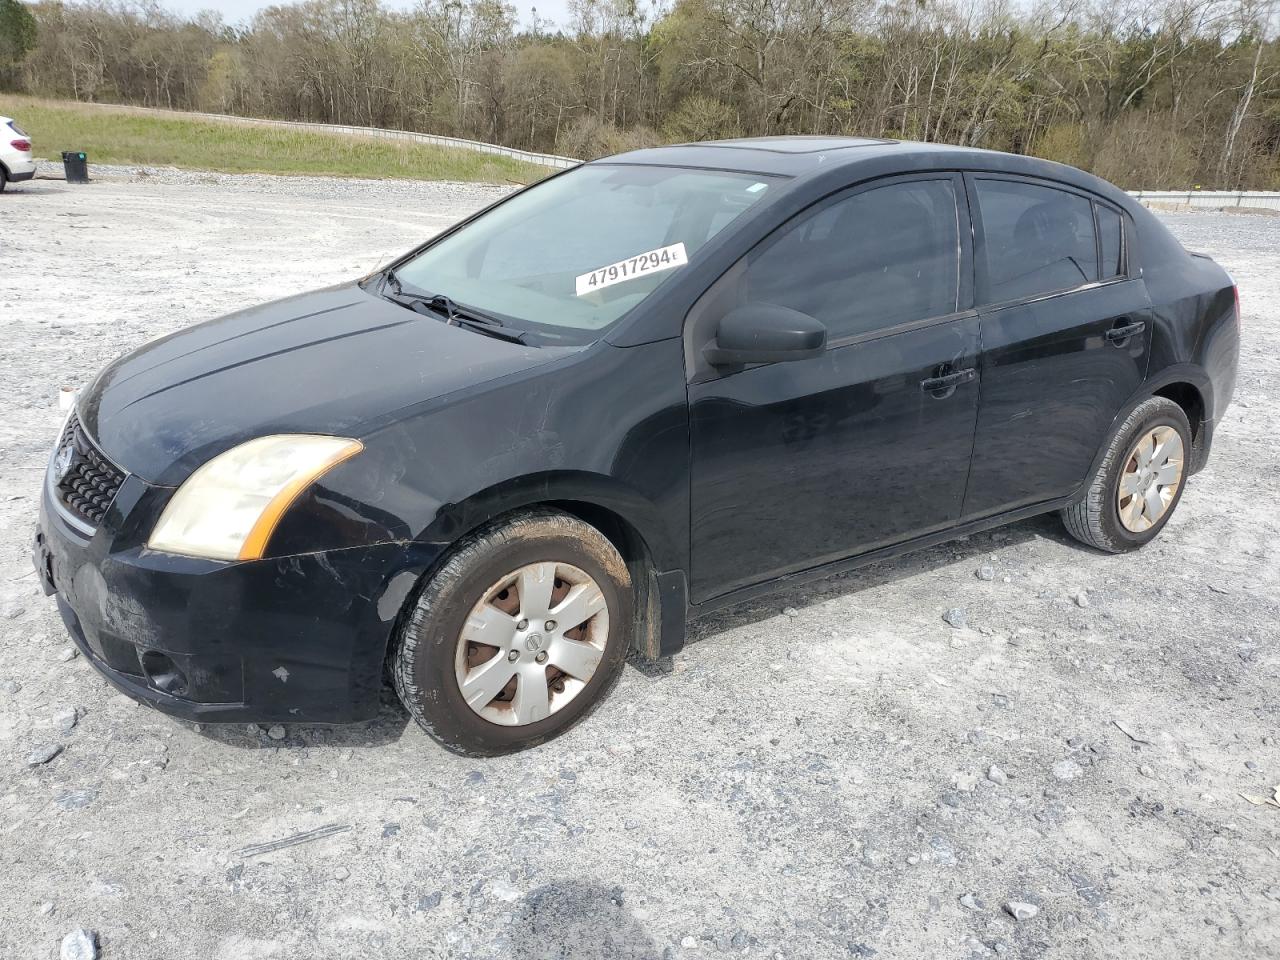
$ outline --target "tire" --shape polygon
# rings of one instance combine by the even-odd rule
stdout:
[[[1140,548],[1157,536],[1174,513],[1185,487],[1192,450],[1190,425],[1182,407],[1164,397],[1153,397],[1143,402],[1130,413],[1109,440],[1102,461],[1089,481],[1082,499],[1060,511],[1066,529],[1074,537],[1085,544],[1110,553],[1126,552]],[[1166,498],[1164,492],[1167,488],[1158,482],[1161,475],[1170,473],[1163,469],[1146,472],[1156,474],[1147,481],[1156,488],[1156,496],[1165,500],[1162,512],[1147,509],[1146,504],[1122,499],[1120,493],[1122,480],[1126,481],[1126,490],[1141,484],[1143,477],[1138,446],[1141,440],[1146,445],[1154,435],[1167,439],[1175,433],[1181,446],[1177,480]],[[1175,445],[1155,442],[1154,452],[1158,458],[1163,450]],[[1135,505],[1142,515],[1134,518]],[[1123,517],[1121,503],[1126,503]],[[1165,466],[1173,466],[1171,458]]]
[[[399,630],[392,666],[393,682],[401,702],[424,730],[449,750],[466,755],[493,756],[534,746],[561,734],[591,712],[618,681],[634,632],[634,598],[626,563],[608,539],[591,525],[562,512],[540,509],[503,518],[466,537],[421,588]],[[569,620],[585,610],[594,610],[580,626],[548,625],[557,613]],[[463,691],[464,683],[477,706],[472,707]],[[496,684],[502,684],[497,695],[489,699]],[[474,643],[479,636],[493,643]]]
[[[7,186],[8,180],[8,174],[6,168],[2,165],[0,165],[0,193],[4,192]]]

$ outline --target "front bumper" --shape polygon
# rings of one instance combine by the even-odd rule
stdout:
[[[68,521],[45,487],[32,557],[46,593],[55,593],[62,618],[81,653],[119,690],[166,713],[191,720],[346,722],[369,718],[377,712],[383,680],[383,658],[400,609],[425,566],[405,544],[394,543],[248,562],[227,563],[153,552],[140,545],[129,546],[130,512],[155,513],[146,483],[129,476],[99,529],[89,534]]]

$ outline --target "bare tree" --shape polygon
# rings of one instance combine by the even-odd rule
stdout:
[[[502,0],[422,0],[411,10],[392,10],[380,0],[315,0],[266,8],[244,29],[230,30],[215,17],[183,18],[150,0],[39,0],[28,8],[37,30],[20,65],[0,74],[0,83],[42,95],[425,130],[592,156],[668,139],[791,133],[852,133],[951,142],[1035,153],[1096,170],[1125,184],[1280,187],[1280,61],[1275,0],[1033,0],[1033,6],[1014,0],[572,0],[570,22],[561,30],[537,18],[521,32],[515,8]]]

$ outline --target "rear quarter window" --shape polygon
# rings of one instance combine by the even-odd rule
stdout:
[[[1096,205],[1101,263],[1100,279],[1106,280],[1124,276],[1126,272],[1124,241],[1123,217],[1117,210],[1100,203]]]

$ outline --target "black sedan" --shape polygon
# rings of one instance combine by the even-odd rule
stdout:
[[[35,546],[36,566],[80,649],[117,688],[172,715],[203,720],[345,722],[372,716],[388,674],[409,713],[451,749],[488,754],[536,744],[565,730],[603,698],[630,652],[658,658],[681,648],[687,617],[790,583],[1043,512],[1059,511],[1073,536],[1105,552],[1140,548],[1168,523],[1189,477],[1203,466],[1235,382],[1240,318],[1232,279],[1208,257],[1186,252],[1148,211],[1113,186],[1072,168],[1003,153],[853,138],[776,138],[653,148],[586,164],[507,197],[369,277],[229,315],[151,343],[108,366],[79,398],[50,459]]]

